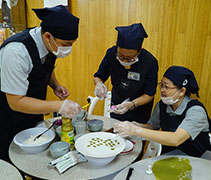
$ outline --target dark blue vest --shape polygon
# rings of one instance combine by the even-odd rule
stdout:
[[[187,105],[186,109],[184,111],[181,115],[171,116],[167,113],[166,112],[167,105],[166,105],[161,101],[159,102],[160,112],[160,124],[163,131],[168,131],[175,132],[177,128],[181,123],[185,117],[187,110],[193,106],[197,105],[202,107],[206,110],[203,105],[202,103],[197,100],[191,100]],[[185,153],[189,155],[199,157],[207,150],[211,150],[211,147],[209,137],[209,132],[202,132],[193,140],[191,140],[191,137],[178,147],[177,147]],[[207,115],[209,126],[210,129],[211,127],[211,122],[208,116],[209,115]],[[170,146],[169,149],[173,150],[172,146],[171,148]],[[164,148],[167,149],[167,147]]]
[[[50,53],[50,59],[49,57],[43,65],[40,59],[38,50],[36,45],[32,37],[30,36],[29,31],[31,29],[27,29],[19,33],[12,36],[5,41],[0,48],[5,46],[11,42],[22,42],[27,49],[32,60],[33,68],[28,77],[29,85],[26,96],[44,100],[46,99],[47,86],[52,72],[53,71],[56,58],[57,57]],[[4,92],[0,91],[0,100],[1,98],[0,108],[1,120],[2,126],[0,126],[0,131],[1,137],[5,137],[0,139],[1,144],[4,144],[2,150],[7,148],[8,144],[12,141],[12,139],[16,133],[22,130],[35,126],[37,122],[42,121],[43,119],[43,115],[39,115],[27,114],[19,112],[13,111],[9,106]]]
[[[142,51],[139,56],[139,61],[133,65],[132,65],[130,69],[125,69],[116,59],[116,54],[117,50],[116,46],[112,48],[111,52],[111,63],[109,71],[110,71],[112,87],[112,98],[111,103],[115,105],[119,104],[125,100],[125,99],[130,98],[130,100],[136,99],[137,98],[144,94],[144,89],[147,78],[146,78],[149,72],[151,67],[155,64],[155,58],[144,49],[142,49]],[[153,100],[149,103],[138,107],[133,110],[130,110],[126,113],[122,115],[114,114],[116,113],[111,113],[111,117],[121,120],[136,121],[142,123],[146,123],[149,119],[150,117],[153,104]],[[140,81],[132,80],[127,78],[128,74],[128,70],[129,71],[141,74],[140,75]],[[154,80],[157,82],[157,79]],[[156,73],[158,72],[153,72]]]

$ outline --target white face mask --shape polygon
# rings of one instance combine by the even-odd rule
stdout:
[[[52,51],[52,53],[58,57],[64,58],[65,57],[71,53],[72,51],[72,46],[58,46],[55,41],[53,37],[53,40],[57,48],[57,53],[55,50],[54,52],[49,42],[49,45]]]
[[[169,97],[162,97],[161,95],[161,99],[163,103],[168,105],[172,105],[179,101],[179,97],[175,100],[173,99],[174,97],[179,91],[177,91],[173,96]]]
[[[125,66],[130,66],[139,61],[138,57],[137,57],[131,62],[125,62],[120,60],[118,56],[116,56],[116,59],[119,61],[121,65],[127,67]]]

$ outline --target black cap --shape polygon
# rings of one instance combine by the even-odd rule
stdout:
[[[185,87],[188,92],[195,94],[199,97],[198,93],[199,89],[196,79],[193,72],[190,70],[184,67],[180,66],[172,66],[167,69],[168,70],[164,73],[164,77],[168,78],[170,80],[176,85],[180,87]]]
[[[139,49],[143,46],[142,45],[144,38],[147,38],[148,36],[144,28],[141,23],[137,23],[139,24],[133,24],[129,26],[116,27],[115,29],[119,32],[118,33],[117,46],[122,47],[120,48],[131,49]]]
[[[44,31],[50,32],[55,38],[58,38],[64,40],[73,40],[77,39],[78,35],[78,30],[79,18],[76,17],[71,14],[66,6],[60,5],[50,8],[34,9],[33,10],[39,19],[43,21],[41,23],[40,25]]]

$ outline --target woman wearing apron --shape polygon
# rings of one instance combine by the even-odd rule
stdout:
[[[142,48],[143,39],[148,37],[142,24],[138,23],[139,24],[133,24],[129,26],[115,27],[118,32],[117,44],[107,50],[106,54],[101,63],[98,70],[94,75],[95,91],[95,95],[103,100],[106,96],[107,92],[107,88],[103,83],[111,76],[112,90],[112,96],[111,103],[114,107],[111,117],[119,120],[123,120],[134,121],[142,123],[146,123],[150,117],[151,111],[153,104],[154,94],[156,93],[157,81],[158,64],[156,58],[150,53],[146,49]]]
[[[152,115],[147,124],[137,124],[131,123],[127,121],[119,123],[114,125],[115,129],[120,135],[139,136],[146,138],[158,143],[162,144],[162,154],[173,150],[178,149],[191,156],[201,157],[203,153],[207,150],[211,150],[211,143],[209,134],[211,129],[211,122],[209,118],[205,108],[201,102],[197,100],[190,97],[191,94],[196,94],[198,97],[198,92],[199,88],[196,80],[194,75],[192,71],[184,67],[178,66],[171,66],[165,73],[162,79],[160,84],[161,96],[161,101],[157,103],[153,111]],[[162,131],[159,130],[161,127]]]

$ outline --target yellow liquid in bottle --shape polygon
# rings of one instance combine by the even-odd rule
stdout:
[[[70,144],[71,145],[71,149],[74,149],[74,130],[72,124],[71,119],[64,117],[62,117],[62,121],[61,134],[61,141],[64,141]]]

